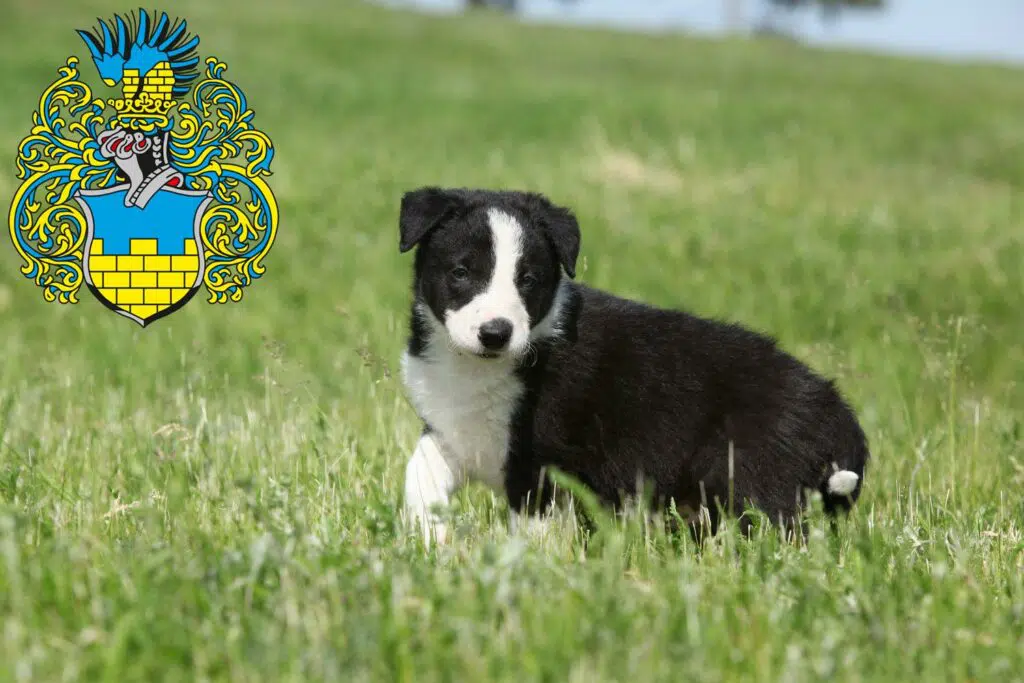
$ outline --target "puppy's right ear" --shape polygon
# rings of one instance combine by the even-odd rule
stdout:
[[[423,187],[404,194],[401,202],[400,217],[400,252],[405,253],[418,244],[459,202],[455,194],[438,187]]]

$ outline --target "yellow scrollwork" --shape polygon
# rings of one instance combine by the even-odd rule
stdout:
[[[242,299],[243,289],[262,276],[266,269],[262,263],[275,240],[279,216],[277,206],[270,188],[261,177],[248,177],[245,168],[234,164],[224,164],[221,168],[221,181],[213,192],[219,202],[206,211],[201,221],[200,232],[207,260],[204,283],[210,293],[209,303],[237,302]]]
[[[18,190],[9,221],[11,236],[17,251],[25,262],[20,271],[43,289],[44,299],[49,302],[78,303],[77,293],[82,284],[83,274],[81,264],[86,233],[86,220],[78,206],[67,204],[44,207],[41,203],[23,200],[35,186],[27,183]]]
[[[237,302],[243,297],[243,289],[265,273],[263,261],[275,241],[279,216],[276,198],[263,177],[269,176],[274,150],[269,137],[253,125],[254,114],[240,89],[223,77],[226,65],[214,58],[208,58],[207,77],[195,85],[190,103],[180,103],[175,128],[171,131],[168,144],[178,168],[187,174],[186,186],[190,189],[211,191],[217,202],[208,209],[201,222],[201,235],[207,259],[204,283],[210,294],[209,303]]]
[[[180,170],[190,176],[189,189],[212,190],[221,172],[223,162],[245,157],[244,176],[251,178],[270,175],[269,167],[273,157],[273,146],[268,136],[253,125],[254,112],[248,108],[246,98],[239,88],[222,77],[227,65],[213,58],[207,58],[207,77],[196,85],[192,94],[192,103],[184,102],[179,105],[175,129],[171,131],[168,145]]]
[[[110,161],[99,156],[96,136],[107,121],[102,100],[94,98],[88,85],[78,80],[77,58],[71,57],[58,70],[59,78],[50,84],[41,95],[38,109],[33,113],[31,133],[20,143],[16,162],[18,179],[22,181],[11,204],[8,221],[9,233],[16,249],[24,261],[21,271],[42,288],[44,300],[75,304],[83,279],[81,262],[86,230],[85,217],[71,196],[80,188],[104,187],[115,177],[116,168]]]

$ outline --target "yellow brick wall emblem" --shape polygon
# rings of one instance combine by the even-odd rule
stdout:
[[[199,281],[200,260],[194,240],[184,239],[183,255],[158,255],[158,239],[130,239],[129,255],[104,255],[103,240],[97,238],[92,241],[89,254],[89,270],[93,284],[102,296],[111,304],[144,320],[180,302]]]
[[[160,62],[152,68],[141,80],[141,92],[147,95],[152,99],[168,100],[172,98],[172,94],[174,82],[174,74],[168,62]],[[132,99],[140,93],[140,76],[137,69],[126,68],[123,72],[123,82],[122,91],[125,99]]]

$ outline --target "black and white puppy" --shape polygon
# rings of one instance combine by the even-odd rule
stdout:
[[[425,428],[406,469],[405,511],[423,533],[425,542],[446,540],[446,528],[435,513],[461,485],[476,480],[506,494],[513,512],[540,509],[550,503],[550,486],[542,487],[544,468],[556,467],[589,487],[603,501],[615,507],[637,491],[638,479],[663,503],[674,501],[677,510],[705,510],[717,527],[717,504],[753,505],[777,521],[791,521],[805,503],[805,490],[821,491],[827,511],[847,510],[857,498],[870,451],[854,413],[830,381],[821,378],[766,337],[734,325],[630,301],[573,282],[581,235],[574,214],[536,193],[426,187],[404,194],[400,211],[400,252],[416,248],[410,335],[402,363],[406,391]]]

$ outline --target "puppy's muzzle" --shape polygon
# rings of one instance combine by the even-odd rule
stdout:
[[[513,325],[511,321],[506,318],[495,318],[482,324],[479,329],[478,336],[481,345],[485,350],[485,355],[496,355],[507,348],[513,333]]]

